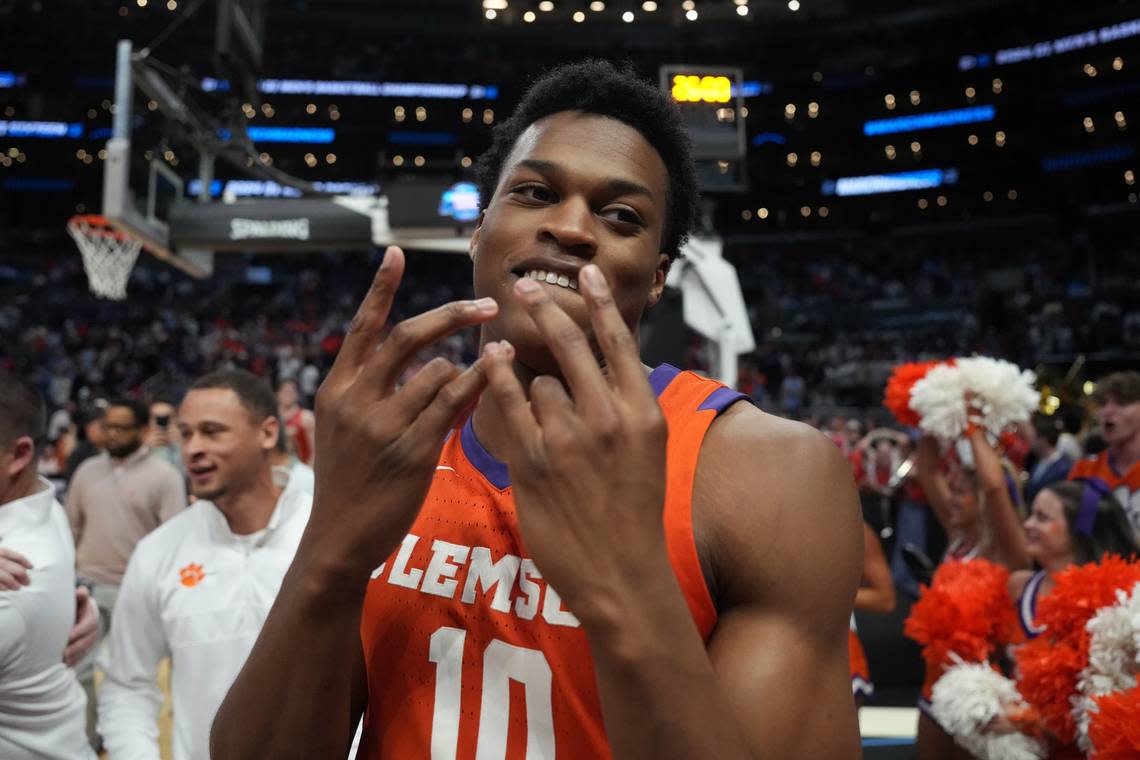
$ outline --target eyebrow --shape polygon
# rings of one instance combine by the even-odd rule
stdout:
[[[618,195],[634,194],[643,195],[651,199],[655,198],[654,194],[647,186],[631,180],[620,178],[610,178],[603,181],[603,186],[608,190]],[[522,159],[516,165],[534,170],[540,173],[560,175],[566,171],[560,163],[541,159]]]

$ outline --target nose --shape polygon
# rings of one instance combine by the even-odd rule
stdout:
[[[567,252],[585,258],[592,258],[596,250],[597,240],[595,231],[596,217],[587,201],[579,197],[571,196],[549,206],[540,224],[539,235],[540,239],[554,243]]]

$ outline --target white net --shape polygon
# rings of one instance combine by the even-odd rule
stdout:
[[[100,217],[88,216],[70,218],[66,228],[80,249],[88,279],[91,292],[98,296],[114,300],[124,300],[127,296],[127,285],[131,271],[141,249],[141,241],[116,230]]]

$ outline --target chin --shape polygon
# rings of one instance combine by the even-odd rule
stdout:
[[[213,502],[225,494],[226,489],[222,487],[212,487],[214,488],[196,489],[192,489],[192,492],[195,498]]]

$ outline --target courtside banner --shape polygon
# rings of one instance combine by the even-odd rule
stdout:
[[[340,206],[327,199],[243,201],[232,203],[204,204],[185,202],[175,204],[171,209],[169,224],[171,242],[177,248],[203,248],[218,251],[277,251],[327,249],[365,249],[372,243],[371,218]]]

